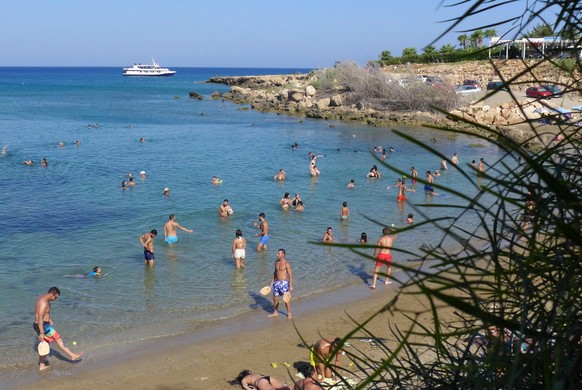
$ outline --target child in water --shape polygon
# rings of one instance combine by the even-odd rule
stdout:
[[[101,268],[99,266],[95,266],[92,271],[86,274],[66,275],[64,276],[67,277],[75,277],[79,278],[94,277],[100,277],[102,272]]]

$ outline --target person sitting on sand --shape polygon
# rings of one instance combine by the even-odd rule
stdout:
[[[310,365],[301,371],[304,377],[304,379],[297,381],[294,386],[292,390],[316,390],[323,389],[322,385],[317,379],[317,373],[316,368]]]
[[[236,379],[240,382],[242,388],[246,390],[290,390],[290,387],[285,384],[280,380],[271,376],[268,376],[260,374],[253,374],[252,371],[245,369],[238,375]]]
[[[328,227],[323,237],[323,242],[333,242],[333,232],[331,227]]]
[[[337,371],[341,364],[341,358],[345,353],[342,349],[341,338],[337,337],[332,341],[323,338],[319,340],[311,347],[310,354],[310,365],[314,367],[316,370],[319,380],[325,380],[330,378],[335,381],[335,378],[330,367],[330,357],[335,351],[335,364],[334,366]]]
[[[286,174],[284,170],[285,169],[280,169],[278,173],[274,176],[274,179],[278,181],[282,181],[286,179]]]

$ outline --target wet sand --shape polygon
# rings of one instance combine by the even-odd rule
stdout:
[[[377,290],[373,291],[363,283],[298,302],[292,302],[294,321],[287,320],[284,308],[278,318],[267,318],[272,307],[263,305],[250,313],[199,332],[166,338],[133,347],[115,359],[74,365],[50,356],[51,369],[42,373],[31,373],[26,382],[16,388],[29,389],[41,387],[45,389],[176,389],[221,389],[242,388],[232,380],[244,369],[279,378],[289,384],[298,379],[294,365],[309,361],[309,351],[303,346],[300,334],[310,345],[322,337],[342,336],[356,327],[348,315],[357,321],[364,321],[395,296],[396,282],[386,288],[380,279]],[[383,312],[366,327],[377,337],[394,340],[388,325],[406,326],[404,317]],[[416,297],[405,295],[400,298],[397,306],[411,310],[421,310],[424,305]],[[351,343],[358,348],[373,355],[380,353],[358,339],[369,336],[361,331]],[[345,360],[341,366],[349,368],[349,360]],[[86,356],[90,359],[91,351],[85,351]],[[271,366],[277,361],[277,369]],[[283,363],[290,363],[288,369]],[[31,354],[31,359],[37,358]]]

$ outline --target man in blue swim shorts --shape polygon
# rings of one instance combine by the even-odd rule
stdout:
[[[266,221],[265,214],[260,212],[259,217],[259,222],[261,223],[254,223],[255,227],[256,227],[262,231],[254,236],[256,237],[261,236],[260,242],[259,243],[257,247],[257,251],[261,252],[259,251],[267,250],[267,244],[269,239],[268,232],[268,222]]]
[[[144,248],[144,263],[153,267],[154,263],[154,239],[157,235],[157,230],[152,228],[151,232],[143,234],[139,239],[140,242]]]
[[[178,229],[191,233],[193,233],[193,230],[184,228],[180,224],[175,221],[175,215],[170,213],[169,217],[169,221],[165,223],[164,228],[164,233],[165,241],[169,244],[178,242],[178,239],[176,231]]]
[[[432,185],[434,182],[434,178],[432,175],[430,170],[429,169],[426,173],[426,179],[427,183],[424,187],[425,191],[431,191],[432,189]]]
[[[282,296],[287,310],[287,315],[288,319],[292,318],[290,303],[290,294],[293,290],[293,279],[291,267],[289,263],[285,258],[286,253],[285,249],[279,249],[277,252],[277,259],[275,262],[275,267],[271,283],[273,294],[273,299],[274,309],[273,313],[268,316],[271,317],[277,317],[279,313],[278,311],[279,303],[279,297]]]

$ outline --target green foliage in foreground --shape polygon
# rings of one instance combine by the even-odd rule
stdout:
[[[379,342],[382,357],[368,356],[360,351],[346,350],[354,365],[337,372],[339,376],[359,376],[363,380],[354,387],[344,381],[344,388],[405,389],[557,389],[582,388],[582,149],[580,127],[573,124],[563,124],[558,127],[562,141],[548,143],[546,148],[535,153],[498,133],[498,147],[506,152],[504,156],[487,166],[486,174],[480,178],[468,165],[460,169],[449,162],[449,167],[465,177],[477,191],[476,197],[468,197],[465,191],[434,186],[466,201],[462,208],[441,202],[414,206],[416,213],[444,237],[436,243],[425,244],[416,249],[394,247],[393,250],[419,260],[413,263],[398,263],[400,288],[373,317],[359,323],[344,339],[365,335],[376,337],[367,331],[366,324],[377,315],[387,312],[409,319],[411,325],[404,329],[392,326],[381,337],[390,336],[391,342]],[[580,12],[576,1],[533,2],[542,7],[556,7],[565,11],[558,14],[556,24],[568,31],[581,31]],[[471,9],[454,21],[453,25],[480,13],[480,8],[494,9],[503,4],[503,0],[471,0]],[[398,309],[398,300],[405,295],[416,295],[428,302],[426,307]],[[395,131],[401,137],[422,147],[442,160],[447,158],[431,146],[422,144],[404,133]],[[541,16],[529,10],[523,17],[507,18],[506,22],[522,21],[523,28]],[[425,212],[431,207],[447,208],[447,218],[430,219]],[[460,229],[462,219],[476,221],[472,229]],[[531,124],[532,138],[541,138],[536,122]],[[338,245],[367,257],[358,246]],[[387,168],[400,175],[409,174],[384,163]],[[414,234],[419,225],[412,225],[405,234]],[[489,137],[483,136],[483,142],[491,142]],[[579,85],[574,76],[571,85]]]

